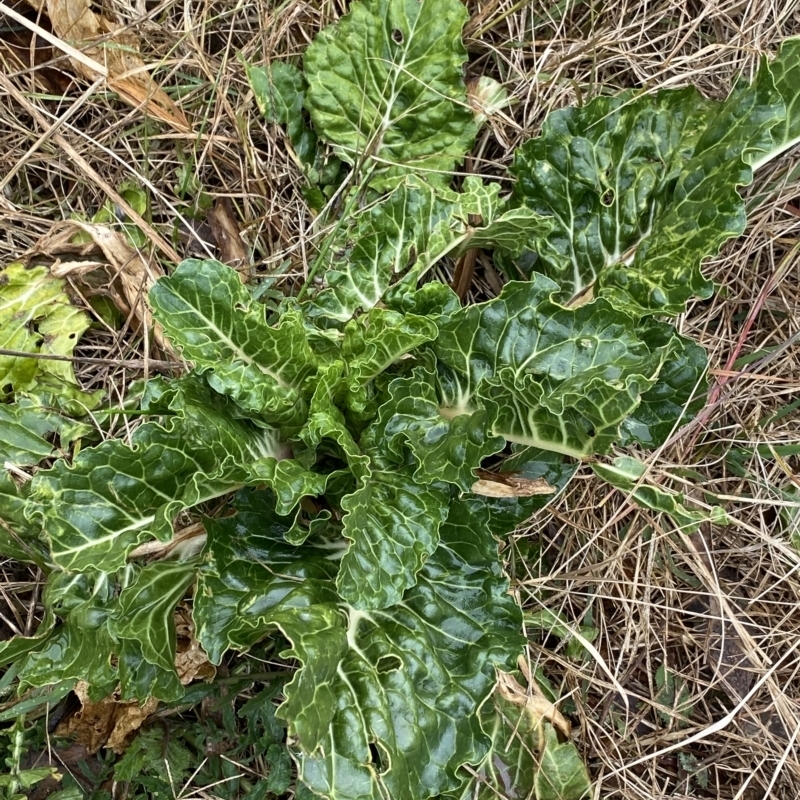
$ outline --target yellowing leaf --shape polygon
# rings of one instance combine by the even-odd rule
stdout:
[[[85,393],[80,389],[71,361],[47,358],[53,356],[70,358],[80,337],[89,326],[89,319],[83,311],[72,305],[68,296],[64,291],[64,282],[49,275],[47,268],[40,266],[28,269],[20,263],[12,263],[0,272],[0,400],[5,400],[17,393],[41,393],[59,396],[66,401],[78,400],[87,407],[95,407],[100,395]]]
[[[553,727],[545,724],[545,744],[538,770],[535,776],[535,795],[538,800],[581,800],[589,795],[591,786],[587,770],[575,746],[570,742],[560,743],[556,732]]]
[[[529,680],[528,688],[523,687],[512,674],[499,671],[496,690],[502,698],[520,709],[521,718],[519,723],[520,729],[523,733],[532,734],[536,733],[539,743],[536,749],[541,750],[544,745],[544,723],[549,722],[567,739],[572,731],[570,723],[550,700],[543,693],[535,680]],[[520,667],[527,667],[526,662],[520,658]]]

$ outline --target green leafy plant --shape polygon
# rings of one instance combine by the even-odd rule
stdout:
[[[701,262],[745,226],[740,188],[751,181],[753,168],[782,153],[800,138],[800,40],[791,40],[722,103],[688,89],[597,98],[583,107],[556,111],[514,157],[512,194],[472,176],[453,189],[453,171],[470,149],[477,129],[462,83],[464,6],[457,0],[363,0],[313,40],[303,65],[245,66],[267,123],[283,125],[316,200],[328,198],[320,220],[330,226],[300,292],[267,309],[233,271],[214,261],[186,260],[149,294],[154,317],[191,367],[182,377],[149,381],[138,409],[145,419],[129,437],[59,454],[35,437],[0,441],[3,459],[33,479],[5,476],[0,497],[8,554],[36,562],[49,574],[40,629],[0,645],[0,660],[16,663],[20,689],[86,680],[92,697],[179,699],[185,691],[175,670],[174,608],[192,592],[195,635],[213,664],[278,632],[290,643],[283,655],[298,664],[279,710],[301,785],[325,799],[473,797],[476,771],[500,740],[490,699],[498,670],[511,669],[524,645],[521,615],[502,570],[497,541],[561,490],[578,466],[627,445],[655,448],[703,405],[705,353],[658,316],[679,314],[690,298],[710,296]],[[548,727],[544,749],[520,762],[538,798],[581,798],[590,787],[573,744]],[[512,279],[497,297],[465,308],[449,286],[429,279],[436,263],[474,248],[490,250]],[[635,498],[695,525],[705,515],[685,510],[680,497],[636,483],[644,474],[633,459],[597,471]],[[146,564],[140,546],[173,540],[176,514],[194,508],[204,533]],[[53,411],[24,406],[27,384],[16,387],[14,415],[31,414],[60,430]],[[486,490],[485,483],[508,488],[511,478],[544,488],[545,492]]]

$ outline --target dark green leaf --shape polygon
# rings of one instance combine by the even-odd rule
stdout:
[[[479,466],[484,458],[503,449],[505,442],[501,437],[493,436],[490,430],[490,422],[485,411],[477,410],[473,412],[450,415],[439,392],[436,378],[429,367],[417,367],[410,376],[395,379],[389,386],[389,396],[380,408],[379,419],[365,434],[365,440],[370,442],[373,449],[392,448],[399,464],[406,462],[404,450],[408,448],[417,466],[413,476],[417,483],[422,484],[443,481],[456,485],[463,491],[469,491],[475,480],[474,469]]]
[[[417,573],[439,544],[439,529],[447,514],[450,497],[449,492],[440,482],[418,483],[402,472],[376,470],[366,477],[356,491],[342,500],[342,507],[345,512],[343,534],[351,543],[343,558],[336,586],[344,600],[359,609],[386,608],[400,601],[404,592],[415,584]]]
[[[161,681],[166,685],[171,684],[169,692],[162,690],[158,694],[163,700],[181,696],[182,690],[175,671],[176,633],[174,618],[175,607],[183,598],[196,576],[197,565],[192,562],[156,561],[142,569],[133,584],[125,588],[120,594],[117,608],[110,622],[111,633],[123,653],[122,660],[131,665],[134,658],[139,657],[165,675]],[[134,652],[126,659],[126,649]],[[147,696],[138,692],[137,697]]]
[[[185,357],[195,363],[198,373],[205,373],[209,384],[217,391],[232,398],[243,410],[274,425],[298,429],[304,419],[307,408],[302,388],[305,380],[315,372],[316,364],[304,327],[298,315],[292,312],[285,313],[276,328],[267,324],[264,306],[254,301],[234,270],[216,261],[187,260],[171,276],[161,279],[151,291],[150,300],[155,316],[171,339],[179,345]]]
[[[363,0],[351,4],[347,15],[318,34],[304,55],[305,73],[310,86],[305,100],[318,134],[337,146],[337,153],[346,161],[368,169],[373,186],[384,186],[409,172],[424,173],[430,181],[446,184],[453,169],[471,147],[476,128],[467,100],[461,71],[467,55],[461,40],[461,30],[467,19],[466,8],[457,0]]]
[[[172,537],[172,518],[179,511],[233,490],[253,480],[246,467],[281,452],[275,434],[231,417],[229,404],[193,380],[173,381],[163,393],[158,382],[150,383],[151,399],[162,391],[165,410],[170,414],[163,425],[153,421],[136,428],[129,445],[117,439],[81,451],[71,465],[59,460],[52,469],[38,473],[32,482],[27,515],[44,530],[54,562],[63,569],[111,571],[123,566],[130,550],[150,536],[165,542]]]
[[[655,95],[599,97],[584,107],[567,109],[550,114],[540,135],[518,149],[513,170],[519,180],[514,193],[518,202],[554,222],[553,234],[539,236],[533,268],[559,281],[562,299],[573,298],[595,282],[594,295],[608,297],[615,308],[637,314],[680,313],[689,297],[710,297],[711,286],[699,269],[704,258],[716,254],[723,242],[745,230],[744,206],[738,190],[752,180],[750,164],[773,145],[773,133],[786,117],[786,109],[767,66],[763,64],[751,86],[738,86],[723,103],[707,102],[694,89],[664,90]],[[783,67],[794,71],[794,49],[786,47],[776,65],[776,77]]]
[[[320,797],[420,800],[460,786],[459,765],[479,762],[489,746],[475,713],[494,685],[494,669],[512,662],[523,643],[518,633],[521,618],[498,565],[495,542],[486,534],[487,522],[481,503],[457,502],[441,532],[441,544],[422,569],[417,584],[398,605],[388,610],[360,611],[339,601],[328,580],[336,562],[325,557],[336,553],[309,547],[291,548],[262,532],[278,526],[267,495],[250,494],[237,517],[209,523],[209,559],[196,604],[197,632],[208,652],[219,658],[228,645],[244,649],[277,626],[293,642],[290,653],[301,665],[280,711],[296,738],[300,777]]]
[[[559,287],[542,275],[534,275],[530,283],[509,283],[497,299],[466,308],[441,327],[434,349],[443,363],[452,370],[449,385],[444,381],[447,413],[453,416],[485,408],[492,417],[491,432],[514,442],[579,458],[607,450],[620,437],[620,426],[640,404],[641,395],[653,386],[663,365],[679,345],[676,337],[653,351],[636,333],[632,320],[601,299],[570,310],[549,300]]]

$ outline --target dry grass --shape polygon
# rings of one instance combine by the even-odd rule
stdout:
[[[783,457],[777,445],[798,445],[798,412],[789,408],[800,386],[797,341],[800,322],[800,187],[786,158],[748,190],[755,209],[746,237],[730,245],[706,270],[725,291],[690,308],[678,326],[709,349],[712,367],[728,381],[702,424],[681,432],[649,461],[655,480],[688,482],[727,509],[732,523],[689,538],[671,529],[666,519],[639,510],[587,473],[581,473],[554,509],[542,513],[516,541],[514,572],[520,599],[532,611],[544,604],[599,630],[594,644],[601,659],[570,660],[555,642],[532,639],[530,654],[574,704],[577,738],[603,800],[699,797],[749,800],[800,797],[800,558],[788,540],[791,520],[800,517],[797,450]],[[108,95],[75,82],[63,57],[51,51],[32,68],[24,46],[17,68],[6,66],[0,89],[0,263],[21,257],[56,223],[73,214],[92,216],[128,180],[149,190],[154,233],[181,257],[211,252],[202,198],[229,198],[252,255],[251,274],[269,274],[282,264],[288,281],[303,275],[315,246],[314,222],[302,200],[300,176],[280,130],[261,121],[236,55],[257,62],[300,55],[316,31],[343,12],[343,0],[184,3],[106,0],[106,12],[139,33],[145,58],[192,123],[192,134],[172,132]],[[468,39],[471,74],[490,74],[504,82],[517,102],[504,121],[484,130],[473,156],[475,172],[501,176],[515,147],[538,130],[548,111],[631,86],[650,90],[694,84],[709,96],[723,97],[739,74],[753,72],[760,56],[800,29],[800,7],[795,0],[605,0],[601,2],[472,0]],[[120,363],[149,357],[131,326],[120,333],[100,326],[81,343],[80,355],[107,358],[107,365],[85,364],[78,372],[91,388],[105,387],[115,399],[143,372]],[[479,260],[474,295],[495,290],[499,278],[486,258]],[[675,678],[679,709],[656,683],[663,664]],[[534,569],[519,556],[532,540],[542,545],[544,567]],[[730,355],[759,354],[741,376]],[[25,588],[10,582],[1,587],[7,593]]]

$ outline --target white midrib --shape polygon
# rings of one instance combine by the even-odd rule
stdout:
[[[399,95],[397,88],[397,84],[400,74],[405,71],[406,60],[408,53],[408,48],[404,48],[400,62],[396,64],[392,63],[393,70],[391,74],[391,94],[386,103],[386,109],[382,120],[373,138],[373,142],[368,146],[367,151],[375,156],[382,145],[384,136],[391,126],[392,122],[391,112]],[[408,38],[408,43],[409,47],[416,29],[416,25],[419,19],[419,14],[414,22],[414,26],[409,29]]]
[[[752,162],[751,164],[751,168],[754,172],[761,167],[770,161],[778,157],[785,152],[800,143],[800,134],[792,139],[783,143],[778,147],[770,151],[764,153],[759,159]]]
[[[250,366],[254,366],[264,374],[273,378],[281,387],[290,388],[290,384],[285,381],[280,374],[257,362],[236,343],[208,317],[201,316],[209,328],[217,335],[219,339],[229,347],[236,358],[241,361]]]

